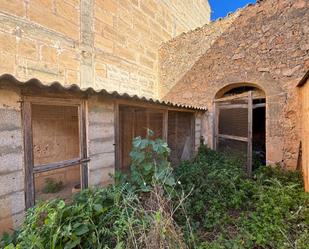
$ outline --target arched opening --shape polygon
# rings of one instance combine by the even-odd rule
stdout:
[[[215,108],[214,141],[215,149],[241,157],[244,161],[249,175],[254,170],[260,166],[266,164],[266,98],[265,93],[263,90],[252,84],[233,84],[225,87],[218,91],[215,97]]]

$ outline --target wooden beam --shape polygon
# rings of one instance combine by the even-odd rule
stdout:
[[[224,97],[217,99],[213,100],[216,102],[222,102],[231,101],[239,99],[247,100],[248,96],[248,92],[244,92],[246,93],[237,94],[230,96]],[[253,92],[253,94],[251,90],[251,95],[252,99],[265,99],[265,95],[261,94],[257,92]]]
[[[260,104],[255,104],[253,105],[253,109],[264,107],[266,107],[266,103],[258,103]]]
[[[120,123],[119,104],[116,102],[114,102],[114,123],[115,141],[115,167],[116,169],[120,169],[121,163],[121,152],[120,135]]]
[[[34,187],[33,164],[34,164],[33,147],[32,124],[31,103],[28,101],[23,101],[22,104],[22,121],[23,125],[24,145],[24,151],[25,173],[25,204],[26,208],[30,208],[31,207],[35,204]]]
[[[43,97],[25,96],[24,97],[24,101],[27,101],[32,103],[30,104],[44,105],[48,105],[67,106],[79,106],[82,104],[83,100],[81,99],[69,99],[57,98]]]
[[[252,175],[252,143],[253,117],[253,108],[252,91],[249,91],[248,94],[248,142],[247,161],[247,173],[250,178]]]
[[[73,166],[78,165],[82,165],[80,164],[86,163],[90,161],[90,158],[83,159],[77,158],[75,159],[66,160],[59,162],[46,164],[38,165],[33,168],[33,172],[34,174],[38,173],[47,172],[47,171],[59,169]]]
[[[163,138],[165,142],[168,142],[168,110],[165,110],[163,116],[164,114],[163,119]]]
[[[219,104],[221,105],[217,105],[219,109],[229,109],[244,108],[248,108],[248,104]]]
[[[81,164],[81,188],[84,189],[88,187],[88,161],[89,163],[88,156],[88,136],[87,129],[88,121],[87,116],[88,110],[87,101],[85,100],[80,104],[79,108],[80,112],[80,140],[80,150],[82,159]]]
[[[235,140],[244,142],[248,142],[248,138],[246,137],[235,136],[222,134],[221,134],[216,135],[220,138]]]

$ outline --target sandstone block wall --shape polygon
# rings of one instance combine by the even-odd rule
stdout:
[[[212,129],[212,102],[217,92],[228,85],[237,83],[253,85],[263,89],[266,95],[266,146],[268,163],[279,163],[290,169],[295,169],[298,161],[300,140],[300,124],[299,101],[296,86],[309,67],[309,5],[308,1],[302,0],[266,0],[240,10],[237,17],[229,23],[229,19],[205,26],[202,30],[208,27],[219,27],[221,23],[227,26],[210,47],[206,42],[199,51],[204,55],[199,57],[197,52],[191,53],[191,49],[174,49],[185,45],[189,48],[192,42],[208,36],[200,30],[194,31],[178,37],[164,45],[160,51],[161,57],[160,79],[163,86],[167,85],[172,89],[164,96],[165,100],[181,103],[209,107],[208,137],[208,144],[211,145]],[[183,61],[196,61],[191,68],[184,68]],[[173,74],[174,68],[182,68],[186,71],[181,74]],[[168,81],[172,82],[170,87]]]
[[[15,0],[2,0],[0,6],[0,74],[9,73],[21,80],[36,78],[44,82],[58,81],[63,84],[76,84],[83,87],[103,88],[151,97],[158,97],[158,49],[160,44],[183,32],[198,27],[210,21],[210,8],[207,0],[172,1],[168,0]]]
[[[23,139],[21,121],[20,98],[18,92],[0,89],[0,166],[0,235],[9,227],[16,227],[21,223],[24,213],[25,206],[24,185],[23,143]]]

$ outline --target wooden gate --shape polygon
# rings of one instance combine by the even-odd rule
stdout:
[[[251,176],[252,172],[252,121],[253,117],[252,112],[253,109],[252,92],[250,91],[244,94],[217,99],[214,102],[214,149],[226,153],[239,157],[239,159],[243,160],[244,166],[248,175]]]

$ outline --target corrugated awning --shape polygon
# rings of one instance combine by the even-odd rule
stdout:
[[[135,94],[132,95],[127,93],[120,93],[116,91],[107,91],[106,89],[96,90],[91,87],[85,88],[80,88],[77,84],[67,85],[63,85],[59,82],[43,83],[39,80],[35,78],[33,78],[27,81],[23,82],[20,81],[13,76],[9,74],[4,74],[0,76],[0,86],[8,83],[21,87],[37,87],[41,89],[55,89],[65,91],[82,92],[90,95],[95,94],[99,94],[112,97],[126,99],[135,100],[149,103],[153,104],[157,104],[174,107],[179,108],[183,108],[197,110],[206,111],[207,109],[206,107],[202,107],[173,103],[168,101],[164,101],[157,99],[142,97]]]

